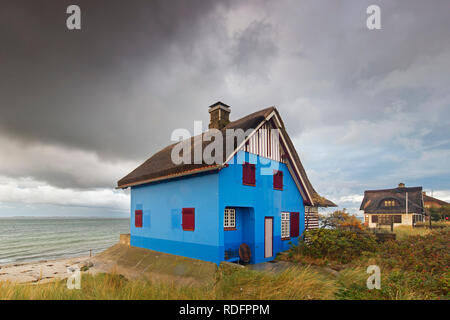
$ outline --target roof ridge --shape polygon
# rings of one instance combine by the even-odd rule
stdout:
[[[195,143],[195,137],[206,134],[210,129],[199,134],[171,144],[161,149],[124,177],[118,181],[117,188],[125,188],[129,186],[138,185],[151,182],[154,180],[161,180],[168,179],[172,176],[195,169],[206,168],[207,164],[203,160],[200,164],[188,163],[174,164],[171,160],[171,154],[174,147],[179,143],[191,141],[191,143]],[[221,129],[222,132],[228,129],[242,129],[246,131],[253,128],[252,133],[275,111],[276,118],[280,121],[280,128],[281,132],[286,138],[287,147],[292,151],[293,161],[298,168],[299,178],[304,180],[303,187],[311,199],[304,199],[307,203],[311,202],[313,205],[322,206],[336,206],[334,203],[318,194],[313,187],[308,177],[293,143],[286,131],[283,121],[278,111],[275,106],[270,106],[259,110],[228,123],[225,127]],[[223,158],[219,164],[220,167],[227,160],[228,152],[224,152]],[[212,141],[206,141],[202,139],[202,147],[204,147]],[[235,152],[239,146],[236,146],[231,152]]]
[[[190,137],[183,140],[177,141],[166,146],[153,154],[149,159],[150,159],[155,155],[178,144],[179,143],[187,141],[195,138],[196,137],[202,136],[206,133],[212,129],[208,128],[206,131],[202,131],[202,132],[196,135],[191,135]],[[246,118],[250,118],[256,114],[261,113],[266,110],[273,109],[271,110],[275,110],[277,109],[273,106],[271,107],[265,108],[258,111],[254,112],[253,113],[240,118],[233,121],[231,121],[222,129],[221,130],[227,129],[228,126],[237,122],[245,119]],[[264,121],[263,119],[261,122]],[[254,129],[257,127],[253,128]]]
[[[435,201],[445,203],[447,204],[450,204],[450,203],[447,202],[447,201],[436,198],[432,196],[430,196],[426,194],[424,194],[423,196],[425,199],[425,197],[429,198],[433,200],[437,200]]]
[[[421,190],[422,188],[422,186],[418,186],[414,187],[401,187],[386,189],[377,189],[367,190],[363,191],[366,193],[371,192],[383,192],[397,190],[401,191],[403,190],[410,189],[408,190],[414,189]]]
[[[254,117],[258,114],[263,114],[263,115],[267,113],[266,111],[270,110],[271,111],[275,110],[277,109],[273,106],[269,107],[259,110],[247,115],[235,120],[229,122],[224,128],[225,129],[228,127],[230,127],[237,122],[242,121],[253,118]],[[263,119],[262,121],[264,121]]]

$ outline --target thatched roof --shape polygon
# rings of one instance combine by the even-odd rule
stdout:
[[[424,193],[423,196],[423,201],[426,202],[432,202],[437,204],[441,206],[445,206],[450,205],[450,203],[447,202],[433,197],[429,196]]]
[[[408,213],[423,213],[424,211],[422,197],[422,187],[398,187],[393,189],[369,190],[365,191],[363,200],[360,207],[360,210],[364,210],[365,213],[377,213],[381,214],[388,213],[406,213],[406,197],[408,197]],[[384,206],[384,200],[395,200],[395,206]]]
[[[174,164],[171,158],[172,150],[179,142],[170,145],[159,151],[130,173],[118,181],[118,188],[125,188],[130,186],[143,184],[193,174],[209,171],[218,170],[223,166],[226,160],[234,150],[227,150],[226,145],[226,139],[223,139],[224,147],[224,151],[222,162],[215,164],[206,164],[203,159],[201,164],[194,164],[194,152],[191,152],[191,164]],[[309,193],[315,206],[325,207],[336,206],[333,202],[320,196],[313,188],[308,178],[298,155],[291,140],[284,129],[284,123],[280,129],[286,140],[289,148],[296,164],[300,172],[301,179],[305,185],[303,186]],[[275,107],[270,107],[245,116],[238,120],[230,122],[221,130],[224,136],[227,129],[241,129],[245,131],[256,128],[260,124],[271,114],[275,112],[281,121],[279,114]],[[193,151],[195,142],[200,141],[200,136],[196,136],[182,142],[190,144]],[[202,143],[202,150],[212,142],[201,139]],[[235,150],[237,147],[237,141],[234,142]],[[206,132],[201,134],[206,135]],[[307,205],[309,200],[306,200]]]

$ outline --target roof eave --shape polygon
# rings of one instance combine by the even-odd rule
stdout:
[[[180,173],[172,174],[156,178],[148,179],[143,180],[129,183],[127,184],[119,185],[114,189],[125,189],[129,187],[137,186],[155,182],[158,182],[191,175],[217,170],[221,169],[224,166],[220,164],[216,165],[213,165],[206,167],[194,170],[186,171]]]

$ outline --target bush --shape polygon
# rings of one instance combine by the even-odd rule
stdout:
[[[344,207],[342,211],[338,210],[328,215],[319,215],[319,223],[322,228],[340,229],[359,232],[364,230],[365,228],[359,219],[354,215],[349,214]]]
[[[448,243],[450,239],[450,230],[444,229],[445,230],[435,231],[429,234],[422,236],[410,236],[402,240],[389,243],[380,247],[380,256],[386,265],[392,268],[397,268],[404,270],[434,274],[442,274],[448,271],[448,263],[450,260],[450,255],[448,247]]]
[[[448,265],[450,260],[450,254],[448,244],[450,240],[450,229],[441,229],[422,236],[410,236],[404,239],[381,246],[377,259],[382,268],[390,270],[397,275],[397,278],[390,278],[392,283],[401,276],[402,282],[407,283],[410,288],[416,292],[421,292],[424,298],[448,297],[450,282],[450,274],[448,269]]]
[[[333,260],[342,263],[347,263],[360,256],[365,252],[375,252],[377,248],[376,238],[371,234],[363,232],[354,232],[346,230],[334,229],[314,229],[306,232],[305,237],[309,240],[306,242],[300,242],[298,246],[294,247],[292,250],[297,253],[315,258],[324,258],[328,260]]]
[[[450,207],[449,205],[445,205],[447,206],[437,207],[432,207],[427,209],[427,210],[431,217],[432,221],[437,221],[448,220],[450,217]]]
[[[427,229],[428,234],[416,235],[411,235],[399,240],[381,244],[376,254],[366,261],[360,261],[359,266],[347,269],[340,273],[338,278],[339,288],[336,296],[341,299],[449,299],[450,274],[448,270],[448,263],[450,259],[450,254],[448,244],[450,240],[450,229],[429,232]],[[364,281],[366,267],[371,264],[379,265],[381,270],[381,290],[368,290]]]

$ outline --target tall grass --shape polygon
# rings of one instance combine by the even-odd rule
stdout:
[[[405,239],[410,236],[424,236],[431,233],[431,229],[421,228],[414,228],[411,226],[399,226],[395,228],[394,229],[394,233],[396,234],[396,238],[397,240],[401,240]]]
[[[432,221],[432,229],[433,227],[438,228],[450,228],[450,222],[448,221]],[[428,228],[429,228],[429,222],[417,222],[416,225],[417,227]]]
[[[399,227],[394,229],[397,233],[397,240],[378,243],[374,251],[363,251],[359,256],[353,255],[352,260],[342,265],[342,259],[336,259],[336,253],[343,253],[358,249],[358,242],[342,241],[339,250],[328,250],[331,244],[317,254],[316,248],[321,248],[326,238],[322,237],[315,239],[316,243],[300,245],[291,249],[288,255],[282,256],[285,260],[297,262],[312,263],[323,268],[323,265],[330,266],[336,270],[340,270],[336,278],[338,290],[335,294],[336,299],[384,299],[388,300],[401,299],[450,299],[450,273],[448,267],[450,259],[450,252],[448,244],[450,240],[450,229],[448,228],[430,230],[422,228]],[[378,265],[381,270],[381,290],[369,290],[366,286],[366,280],[368,276],[365,271],[369,265]],[[336,242],[342,240],[337,238]]]
[[[177,300],[192,299],[197,300],[208,299],[294,299],[298,300],[311,299],[450,299],[450,274],[448,270],[450,230],[446,229],[424,233],[420,232],[427,230],[404,229],[400,226],[397,230],[407,235],[405,239],[378,244],[376,252],[364,252],[345,265],[341,265],[340,272],[329,272],[321,265],[330,263],[327,256],[320,258],[326,262],[313,267],[293,263],[293,267],[281,272],[264,272],[240,268],[222,266],[217,272],[215,281],[206,284],[193,286],[174,282],[153,282],[137,280],[129,280],[117,274],[101,274],[93,275],[82,272],[81,290],[68,290],[65,281],[57,281],[45,284],[23,285],[0,281],[0,299],[32,299],[37,300],[84,299],[88,300],[103,299],[111,300],[120,299],[157,299]],[[381,290],[368,290],[366,286],[367,275],[366,268],[374,263],[381,268]],[[301,261],[305,262],[301,255],[306,253],[294,249],[284,259],[296,262]],[[420,234],[411,235],[412,231]]]
[[[13,299],[26,300],[124,300],[130,299],[137,300],[145,299],[162,300],[207,299],[214,299],[214,294],[212,288],[207,286],[202,287],[192,286],[178,286],[173,283],[152,283],[144,281],[130,281],[122,276],[115,274],[101,274],[93,275],[82,273],[81,289],[75,289],[69,290],[66,285],[66,281],[59,280],[45,284],[28,285],[24,284],[16,284],[8,282],[0,282],[0,299],[7,300]]]
[[[139,299],[168,300],[177,300],[192,299],[196,300],[231,299],[333,299],[337,288],[335,281],[307,268],[299,268],[295,267],[280,273],[264,272],[243,269],[219,270],[216,283],[200,286],[179,285],[167,283],[154,283],[146,281],[128,280],[122,276],[114,274],[102,274],[92,275],[82,273],[81,289],[68,290],[65,281],[57,281],[45,284],[27,285],[22,285],[5,282],[0,282],[0,299],[41,300],[94,300],[98,299],[115,300]]]
[[[217,291],[219,299],[268,299],[272,300],[285,299],[303,300],[334,299],[334,294],[337,290],[336,282],[332,279],[309,268],[297,267],[292,267],[280,273],[263,272],[245,269],[234,271],[225,271],[220,282],[219,280]]]
[[[26,300],[124,300],[132,299],[175,300],[191,299],[196,300],[211,299],[333,299],[334,293],[337,289],[334,282],[320,274],[307,268],[293,268],[280,273],[261,272],[246,269],[220,270],[216,283],[202,286],[179,285],[165,282],[153,283],[148,281],[128,280],[122,276],[115,274],[101,274],[93,275],[82,273],[81,289],[68,290],[66,286],[66,281],[60,280],[51,283],[30,285],[18,284],[7,282],[0,282],[0,299],[5,300],[15,299]]]
[[[397,271],[387,271],[382,268],[381,277],[381,290],[375,289],[369,290],[366,285],[366,281],[368,276],[366,272],[366,268],[360,267],[349,268],[340,272],[337,280],[339,289],[335,296],[339,299],[348,300],[418,300],[435,298],[434,296],[423,290],[419,290],[411,285],[411,279],[414,275],[410,273],[405,273]]]

